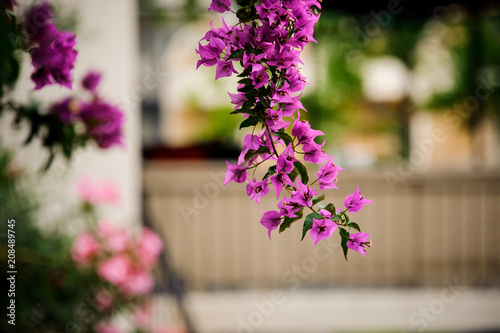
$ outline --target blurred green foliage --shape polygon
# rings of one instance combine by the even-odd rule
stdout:
[[[10,288],[6,268],[8,263],[7,221],[14,220],[15,244],[15,297],[2,297],[0,302],[3,309],[7,308],[11,299],[15,299],[15,326],[8,324],[7,320],[0,321],[0,331],[5,333],[24,332],[74,332],[91,333],[95,324],[130,306],[128,302],[116,302],[110,311],[101,311],[94,295],[99,291],[106,290],[113,292],[112,286],[102,280],[92,268],[85,269],[77,267],[71,257],[72,235],[58,231],[58,223],[53,223],[50,228],[43,228],[37,223],[38,211],[41,206],[33,194],[33,187],[37,182],[25,175],[14,162],[12,153],[0,146],[0,217],[3,222],[0,232],[0,266],[3,267],[0,286],[6,293]],[[65,228],[77,221],[77,217],[67,215],[61,219]],[[75,216],[84,217],[90,213],[82,207]]]
[[[488,113],[499,119],[500,109],[495,106],[499,103],[500,91],[497,84],[500,75],[500,16],[496,13],[469,13],[462,10],[453,20],[438,15],[431,17],[417,17],[392,15],[379,20],[372,14],[356,15],[328,10],[323,12],[315,31],[315,37],[319,44],[313,44],[315,56],[317,83],[302,99],[303,103],[314,126],[328,133],[329,137],[339,138],[353,132],[371,135],[382,133],[399,135],[401,142],[408,140],[404,112],[410,115],[415,108],[437,112],[443,112],[457,105],[463,105],[466,98],[476,96],[475,89],[485,81],[491,82],[491,95],[484,99],[479,99],[480,107],[462,122],[471,129]],[[399,106],[390,104],[374,105],[363,96],[361,67],[371,59],[390,56],[400,60],[406,67],[409,74],[413,76],[418,65],[427,60],[420,58],[417,48],[423,43],[434,44],[435,52],[443,52],[449,54],[450,63],[437,62],[432,65],[439,67],[447,66],[453,68],[451,88],[444,91],[433,91],[426,100],[415,100],[411,90]],[[413,83],[409,82],[410,90],[419,89]],[[433,73],[422,73],[430,78]],[[429,25],[434,25],[434,29],[429,29]],[[407,152],[400,152],[404,156]]]
[[[71,238],[67,235],[53,231],[43,231],[36,225],[36,213],[39,206],[28,185],[32,184],[13,163],[11,153],[1,148],[0,153],[0,215],[2,222],[0,246],[1,265],[4,269],[1,274],[6,274],[7,260],[7,221],[15,219],[15,267],[17,272],[15,283],[16,326],[9,325],[5,319],[1,321],[0,332],[40,332],[65,331],[70,327],[77,328],[84,332],[91,332],[91,326],[98,317],[97,312],[91,309],[94,303],[92,286],[100,283],[97,275],[77,269],[70,256]],[[2,291],[10,290],[5,276],[2,280]],[[6,308],[11,298],[2,297],[2,308]]]

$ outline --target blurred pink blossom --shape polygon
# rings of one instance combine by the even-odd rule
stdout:
[[[106,244],[107,248],[112,252],[114,253],[118,253],[122,252],[126,250],[130,240],[129,233],[125,230],[116,230],[110,234],[107,239]]]
[[[106,238],[110,236],[116,229],[116,228],[113,224],[109,222],[104,220],[104,221],[99,222],[97,229],[97,233],[98,237]]]
[[[87,265],[90,261],[99,251],[99,247],[96,241],[93,236],[88,233],[83,234],[79,235],[73,244],[72,251],[72,257],[74,261],[82,265]]]
[[[134,318],[136,323],[141,327],[146,327],[149,321],[151,313],[151,303],[147,303],[137,309],[134,313]]]
[[[111,293],[107,290],[103,289],[97,293],[95,297],[97,306],[98,307],[98,311],[103,312],[111,308],[112,304],[112,297]]]
[[[131,271],[132,265],[130,258],[125,254],[119,254],[121,255],[114,256],[101,263],[98,269],[98,273],[101,277],[110,282],[118,286],[125,282],[128,278]]]
[[[99,323],[95,328],[95,332],[98,333],[123,333],[123,331],[110,324],[104,323]]]
[[[139,241],[139,247],[137,253],[140,261],[145,267],[150,268],[155,264],[159,255],[163,249],[163,243],[160,237],[155,233],[151,230],[147,228],[143,228]]]
[[[123,282],[121,286],[123,291],[127,294],[132,295],[139,295],[146,294],[152,291],[154,286],[154,281],[152,276],[149,271],[138,270],[128,276]]]
[[[114,182],[110,181],[100,182],[94,180],[88,177],[82,177],[77,183],[77,195],[87,202],[93,204],[105,203],[118,204],[120,200],[117,188]]]

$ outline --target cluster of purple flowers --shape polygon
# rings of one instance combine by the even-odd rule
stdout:
[[[123,145],[122,138],[123,112],[117,107],[108,103],[100,98],[97,92],[97,88],[101,77],[99,73],[90,71],[83,79],[82,84],[83,88],[90,93],[92,97],[90,101],[82,101],[69,97],[53,105],[50,110],[61,122],[67,124],[81,121],[85,128],[86,136],[94,140],[100,148],[108,148],[113,145]]]
[[[35,89],[41,89],[42,87],[56,83],[71,89],[72,85],[72,77],[71,72],[74,66],[77,54],[75,48],[76,40],[76,36],[68,31],[62,32],[57,29],[53,20],[53,14],[51,6],[47,2],[43,2],[26,13],[24,20],[24,28],[30,49],[30,53],[34,70],[31,77],[35,84]]]
[[[235,27],[228,26],[223,20],[221,28],[214,28],[212,24],[196,51],[200,56],[197,66],[216,66],[216,79],[236,74],[240,77],[237,94],[229,94],[232,102],[235,106],[233,114],[241,113],[246,117],[239,128],[254,126],[254,131],[245,137],[243,149],[236,164],[228,164],[224,185],[230,182],[246,183],[247,195],[259,204],[261,198],[270,192],[269,185],[273,186],[277,199],[285,192],[278,205],[278,210],[265,211],[260,223],[268,229],[269,238],[271,231],[279,227],[281,232],[303,217],[304,208],[308,207],[312,212],[305,218],[303,235],[309,230],[315,245],[320,240],[330,237],[340,225],[345,255],[348,247],[365,255],[365,247],[369,246],[368,235],[360,232],[352,235],[347,232],[350,228],[360,229],[357,224],[349,221],[346,212],[357,212],[364,205],[372,202],[361,195],[358,189],[344,200],[345,209],[336,210],[332,204],[325,206],[320,203],[325,195],[319,196],[315,189],[336,189],[337,176],[341,168],[334,164],[333,157],[326,154],[322,148],[325,142],[319,144],[314,140],[325,133],[312,129],[308,122],[300,119],[300,110],[305,110],[299,99],[307,81],[299,71],[301,50],[313,39],[314,26],[320,15],[317,10],[322,8],[318,0],[256,0],[235,12],[240,21]],[[262,180],[258,180],[248,172],[267,161],[275,161]],[[231,9],[231,0],[213,0],[209,9],[222,13]],[[303,162],[321,165],[314,181],[310,182],[307,170]],[[233,63],[239,63],[242,69],[239,73]],[[257,134],[255,129],[260,125],[261,129]]]

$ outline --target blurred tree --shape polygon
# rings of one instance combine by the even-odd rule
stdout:
[[[348,6],[348,12],[329,9],[323,10],[315,35],[319,42],[316,48],[318,83],[316,89],[303,99],[304,106],[311,111],[309,115],[314,125],[339,137],[351,131],[366,133],[398,133],[400,140],[399,156],[407,159],[410,154],[409,130],[411,114],[416,107],[441,112],[459,107],[466,110],[461,112],[462,123],[468,128],[472,136],[480,135],[480,124],[489,113],[498,119],[499,108],[492,107],[498,103],[500,92],[496,87],[500,71],[500,44],[498,40],[500,29],[500,19],[498,8],[487,6],[460,6],[455,4],[447,7],[435,5],[417,7],[410,11],[392,15],[386,10],[377,11],[367,7],[355,7],[345,4],[331,5],[326,7],[342,8]],[[451,79],[454,83],[447,87],[434,87],[429,96],[422,100],[415,99],[413,82],[407,82],[410,87],[397,105],[366,105],[367,101],[363,95],[361,68],[368,60],[386,56],[399,58],[413,77],[419,70],[423,62],[434,61],[434,67],[451,67]],[[430,43],[425,52],[446,52],[450,57],[428,57],[417,49],[426,43]],[[428,75],[427,81],[432,81],[433,72],[429,71],[423,76]],[[478,154],[484,150],[477,146],[474,150]],[[373,118],[374,108],[378,116]]]

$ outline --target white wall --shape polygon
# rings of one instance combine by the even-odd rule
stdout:
[[[73,93],[82,94],[78,83],[89,68],[103,73],[99,91],[105,100],[120,106],[125,114],[124,139],[125,144],[123,148],[113,147],[105,151],[92,147],[78,151],[72,163],[68,164],[61,158],[55,161],[50,171],[36,182],[35,189],[42,193],[48,204],[45,216],[49,221],[75,199],[74,185],[79,176],[86,175],[99,180],[111,180],[116,183],[121,193],[121,202],[118,206],[104,208],[104,213],[110,220],[123,224],[137,224],[140,220],[141,178],[140,133],[140,96],[131,97],[135,87],[140,86],[138,47],[138,15],[135,0],[58,0],[51,3],[64,12],[71,12],[72,8],[78,17],[77,43],[78,55],[74,73],[74,91],[58,87],[49,87],[36,92],[32,91],[33,85],[29,78],[32,68],[27,57],[24,62],[21,77],[15,93],[16,100],[25,101],[29,98],[36,98],[45,102],[59,100]],[[34,169],[40,166],[45,156],[36,144],[23,148],[19,145],[20,140],[17,134],[7,130],[10,122],[4,117],[1,121],[2,131],[0,135],[3,141],[15,150],[21,165],[27,165]]]

